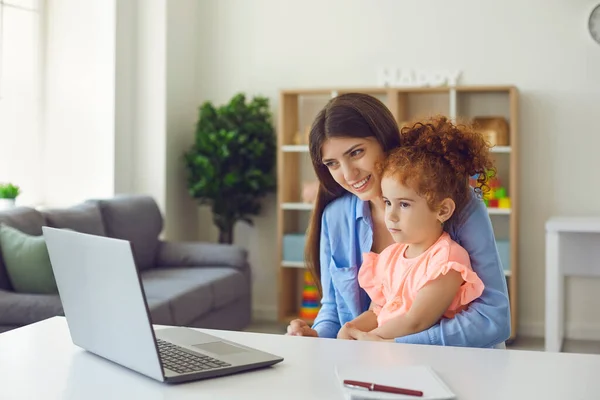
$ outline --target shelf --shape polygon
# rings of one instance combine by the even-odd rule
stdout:
[[[309,152],[309,146],[307,145],[284,145],[280,149],[284,152]]]
[[[318,107],[333,97],[350,92],[364,93],[374,95],[388,106],[397,123],[413,120],[421,115],[446,114],[453,118],[471,118],[478,115],[497,115],[505,117],[510,124],[508,140],[488,149],[504,180],[506,193],[510,193],[510,208],[498,208],[499,203],[492,203],[495,207],[486,207],[492,226],[503,233],[495,237],[508,237],[502,247],[498,241],[502,264],[507,269],[503,271],[509,288],[511,319],[511,339],[515,338],[518,318],[519,268],[519,217],[518,208],[520,171],[518,158],[520,137],[518,122],[519,118],[519,92],[517,87],[508,85],[467,85],[431,87],[337,87],[291,88],[280,91],[280,98],[277,133],[278,137],[278,199],[278,217],[277,232],[279,244],[277,251],[277,271],[280,278],[278,296],[278,320],[288,322],[298,317],[301,307],[300,297],[302,278],[306,270],[304,262],[288,260],[302,260],[300,245],[292,246],[296,254],[284,251],[283,241],[289,242],[288,234],[303,231],[314,208],[314,204],[302,202],[302,184],[312,173],[309,147],[304,139],[298,137],[299,132],[305,137],[304,128],[312,123]]]
[[[509,92],[510,90],[515,88],[515,86],[509,85],[504,85],[494,86],[490,85],[488,86],[457,86],[456,88],[457,92]]]
[[[282,267],[291,268],[298,268],[303,269],[306,267],[305,266],[303,262],[289,261],[282,261]],[[504,271],[504,275],[508,277],[512,275],[510,270],[502,270]]]
[[[309,211],[313,209],[313,204],[309,203],[295,202],[291,202],[287,203],[282,203],[281,208],[284,210],[302,210]],[[487,208],[489,215],[510,215],[512,209],[498,208]]]
[[[495,153],[510,153],[511,151],[511,147],[509,146],[495,146],[490,149],[490,152]]]
[[[491,215],[510,215],[511,211],[511,209],[501,208],[488,208],[488,213]]]
[[[282,267],[293,268],[299,268],[304,269],[305,267],[304,262],[298,261],[282,261]]]
[[[298,202],[294,203],[291,202],[287,203],[282,203],[281,208],[284,210],[307,210],[309,211],[313,209],[313,204],[309,203],[304,203]]]
[[[291,268],[297,268],[304,269],[305,267],[303,262],[285,261],[282,262],[282,267]],[[505,276],[510,277],[512,274],[510,270],[503,270]]]
[[[458,86],[451,86],[445,85],[443,86],[426,87],[414,86],[387,86],[365,87],[356,88],[350,87],[326,88],[290,88],[281,90],[281,94],[289,96],[325,95],[331,96],[334,93],[340,93],[358,92],[372,94],[388,94],[389,92],[408,93],[428,93],[435,92],[440,93],[449,92],[452,90],[459,92],[494,92],[505,93],[516,87],[509,85],[500,85],[496,86],[492,85],[478,86],[472,85]]]
[[[284,152],[309,152],[309,149],[308,145],[283,145],[280,149]],[[491,148],[490,147],[490,152],[495,153],[507,153],[507,154],[511,152],[511,147],[509,146],[495,146]]]

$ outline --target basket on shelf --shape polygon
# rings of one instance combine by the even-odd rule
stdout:
[[[477,132],[479,132],[491,146],[509,146],[509,128],[508,123],[504,117],[474,117],[472,122]]]

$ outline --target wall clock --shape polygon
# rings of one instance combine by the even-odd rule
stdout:
[[[590,33],[592,37],[596,42],[600,44],[600,4],[598,4],[592,11],[589,18],[588,26]]]

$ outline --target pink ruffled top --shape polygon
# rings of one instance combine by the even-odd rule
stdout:
[[[378,322],[380,326],[388,320],[406,313],[412,305],[419,290],[425,285],[452,270],[459,271],[464,281],[448,310],[444,313],[444,317],[451,318],[458,312],[465,309],[467,305],[482,294],[485,285],[471,268],[469,256],[466,250],[450,238],[445,231],[436,242],[425,253],[413,258],[406,258],[405,253],[408,245],[398,243],[387,247],[380,255],[372,252],[363,254],[363,262],[358,275],[359,284],[367,293],[375,304],[382,306],[373,310],[378,317]]]

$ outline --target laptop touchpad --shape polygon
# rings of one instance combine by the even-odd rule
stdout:
[[[218,342],[214,342],[206,343],[202,344],[192,345],[192,347],[218,355],[229,355],[238,353],[247,352],[247,350],[233,345],[228,344],[224,342],[216,341]]]

